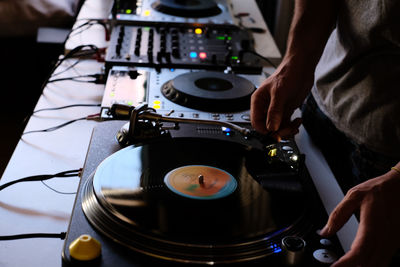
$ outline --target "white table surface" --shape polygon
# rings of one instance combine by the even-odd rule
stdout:
[[[2,177],[1,184],[27,176],[43,174],[51,174],[63,171],[82,168],[93,127],[100,122],[83,120],[76,122],[53,132],[28,134],[23,137],[18,144]],[[58,233],[66,231],[75,198],[73,194],[66,195],[57,193],[47,188],[40,182],[26,182],[13,185],[0,192],[0,235],[8,235],[28,233]],[[10,267],[31,266],[61,266],[61,256],[63,241],[59,239],[39,238],[7,241],[0,241],[0,266]],[[48,84],[34,109],[56,107],[73,104],[100,104],[103,95],[104,85],[99,85],[69,81]],[[343,196],[331,172],[319,151],[313,145],[306,132],[302,128],[296,139],[301,151],[306,154],[306,163],[326,208],[330,212]],[[44,129],[78,118],[100,112],[98,107],[76,107],[62,110],[40,112],[31,117],[25,131]],[[267,33],[256,37],[256,49],[260,54],[273,58],[278,58],[280,54],[260,14],[253,1],[234,0],[234,6],[240,9],[236,12],[250,12],[258,25],[267,29]],[[88,30],[70,39],[66,46],[67,50],[81,44],[94,44],[100,47],[106,47],[103,27],[93,26]],[[111,5],[112,1],[87,0],[79,14],[77,24],[81,23],[88,18],[106,18]],[[67,77],[78,74],[90,74],[99,73],[103,64],[93,60],[82,60],[78,65],[59,76]],[[72,178],[56,178],[45,182],[50,186],[60,191],[70,193],[76,191],[80,178]],[[339,237],[345,250],[349,248],[357,226],[357,221],[353,217],[351,222],[339,233]],[[61,71],[74,63],[76,59],[68,59],[54,73]]]

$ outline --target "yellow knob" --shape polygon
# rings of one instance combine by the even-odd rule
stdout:
[[[268,156],[271,157],[275,157],[277,154],[277,150],[278,149],[274,148],[270,150],[269,149]]]
[[[89,235],[82,235],[76,239],[72,242],[71,243],[69,247],[69,250],[71,257],[77,260],[82,261],[88,261],[93,260],[99,257],[101,253],[101,245],[99,241],[93,238]]]

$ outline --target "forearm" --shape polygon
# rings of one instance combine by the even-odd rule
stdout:
[[[335,26],[336,22],[339,4],[341,0],[295,0],[295,10],[289,33],[286,52],[282,63],[294,65],[304,70],[313,72],[318,62],[327,41],[331,33]]]

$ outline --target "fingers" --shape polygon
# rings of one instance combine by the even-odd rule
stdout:
[[[257,131],[261,133],[265,134],[268,132],[266,126],[267,110],[269,103],[269,95],[265,93],[263,89],[261,87],[252,95],[251,100],[251,107],[250,114],[252,127]]]
[[[329,236],[335,234],[348,220],[352,215],[360,206],[363,197],[363,193],[355,188],[349,189],[349,191],[341,202],[337,206],[330,215],[327,223],[320,233],[323,236]]]
[[[385,238],[385,229],[384,222],[382,225],[382,220],[384,216],[381,206],[380,199],[374,199],[374,197],[369,194],[364,197],[362,201],[360,216],[361,214],[359,227],[351,248],[347,253],[332,266],[335,267],[345,267],[360,266],[364,267],[383,266],[387,266],[392,252],[389,246],[384,242]]]
[[[289,125],[286,126],[276,132],[275,135],[279,137],[279,139],[283,139],[290,137],[292,137],[299,132],[299,128],[302,122],[301,118],[297,118],[292,121],[289,122]],[[281,140],[277,140],[279,141]]]
[[[281,100],[280,102],[274,95],[271,97],[271,101],[268,109],[266,125],[266,129],[270,132],[275,132],[279,130],[281,125],[282,119],[284,115],[285,110],[284,108],[284,104]]]

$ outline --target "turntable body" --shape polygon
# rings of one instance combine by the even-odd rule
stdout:
[[[71,242],[83,234],[88,234],[100,241],[102,245],[102,255],[93,266],[142,266],[167,265],[172,262],[183,264],[245,264],[249,262],[279,266],[288,260],[280,241],[287,236],[298,236],[305,240],[307,246],[304,253],[308,266],[316,263],[311,255],[313,250],[321,246],[315,231],[324,224],[326,215],[306,171],[300,170],[301,178],[285,174],[274,175],[277,166],[266,170],[263,166],[266,162],[259,142],[243,141],[239,135],[227,136],[214,126],[186,125],[171,135],[171,139],[133,146],[122,149],[115,139],[115,135],[125,121],[108,121],[96,127],[93,133],[63,252],[63,266],[79,266],[78,262],[71,258],[68,247]],[[230,174],[239,184],[230,191],[218,199],[198,199],[178,194],[169,188],[164,181],[166,174],[183,166],[192,166],[195,164],[202,167],[206,185],[209,181],[203,167],[208,166]],[[96,179],[99,170],[111,162],[111,169],[118,169],[126,163],[117,161],[123,158],[131,162],[135,159],[140,161],[129,165],[133,174],[127,183],[117,176],[101,175]],[[333,239],[337,253],[341,253],[336,239]],[[136,184],[130,180],[134,177],[140,181]],[[214,149],[209,155],[205,151]],[[293,142],[285,146],[294,146]]]

